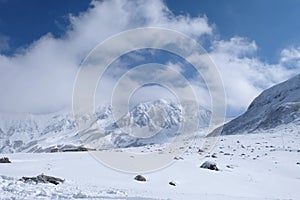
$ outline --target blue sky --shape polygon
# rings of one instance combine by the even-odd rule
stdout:
[[[217,1],[219,0],[191,0],[185,1],[167,0],[166,3],[170,10],[176,14],[188,14],[192,16],[207,15],[209,22],[216,25],[217,37],[228,39],[236,35],[238,35],[255,40],[259,48],[257,53],[260,58],[269,62],[277,62],[280,53],[280,50],[288,46],[296,46],[300,45],[300,24],[298,20],[300,19],[300,2],[297,0],[282,1],[264,0],[241,1],[237,0]],[[86,11],[91,2],[87,0],[62,0],[64,1],[38,0],[0,0],[0,34],[9,37],[8,43],[11,49],[5,49],[4,54],[13,53],[16,49],[30,44],[45,34],[50,32],[57,37],[61,36],[69,25],[68,14],[78,15],[81,12]]]
[[[80,64],[89,51],[102,41],[111,36],[125,30],[141,27],[154,26],[172,29],[187,34],[200,42],[206,49],[218,68],[222,77],[226,94],[228,116],[235,116],[244,112],[251,101],[263,90],[291,77],[300,72],[300,13],[300,1],[290,0],[285,2],[268,0],[236,1],[231,0],[223,1],[211,0],[203,1],[199,0],[179,1],[172,0],[160,1],[146,1],[115,0],[107,1],[69,0],[0,0],[0,111],[46,112],[56,111],[71,104],[73,84]],[[182,70],[182,63],[177,63],[173,60],[170,64],[181,71],[190,72],[191,70]],[[111,84],[114,78],[106,79],[107,84]],[[193,84],[200,91],[199,85]]]
[[[203,14],[207,16],[210,22],[216,25],[219,38],[228,39],[236,35],[250,38],[251,40],[255,40],[259,47],[258,56],[270,62],[276,62],[279,56],[280,50],[287,46],[294,45],[298,46],[300,43],[300,24],[298,20],[300,17],[300,1],[294,0],[283,1],[265,0],[259,0],[243,1],[235,0],[217,1],[219,0],[203,1],[192,0],[190,1],[174,1],[170,0],[166,2],[170,6],[169,8],[175,13],[188,13],[192,16],[197,16]]]
[[[62,35],[66,29],[69,24],[68,15],[70,13],[77,15],[81,12],[86,10],[89,6],[89,1],[85,0],[66,0],[62,1],[56,0],[55,1],[47,0],[43,1],[35,0],[21,1],[23,0],[0,0],[0,34],[4,35],[9,37],[9,44],[11,48],[4,53],[13,53],[16,49],[30,44],[34,41],[38,39],[42,36],[49,32],[58,37]]]

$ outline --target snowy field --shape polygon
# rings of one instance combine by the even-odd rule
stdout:
[[[88,152],[52,153],[27,153],[1,154],[0,158],[6,156],[13,162],[9,164],[0,164],[0,199],[126,199],[130,200],[175,199],[292,199],[300,199],[300,133],[297,127],[287,129],[283,128],[272,131],[256,134],[225,136],[219,137],[219,141],[210,153],[204,157],[198,153],[199,146],[197,141],[189,146],[187,152],[170,166],[152,173],[141,174],[147,178],[147,182],[141,182],[134,180],[136,174],[122,173],[104,166],[94,159]],[[59,185],[26,183],[18,180],[23,176],[35,176],[42,173],[66,179],[64,183]],[[207,159],[217,163],[219,171],[213,171],[198,167]],[[140,151],[152,151],[155,146],[150,147],[140,147]],[[176,182],[176,186],[169,185],[170,181]]]

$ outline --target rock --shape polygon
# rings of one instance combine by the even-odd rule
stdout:
[[[300,165],[300,162],[295,163],[298,165]]]
[[[134,179],[136,179],[134,180],[145,182],[146,180],[146,178],[145,177],[141,175],[137,175],[137,177],[136,175]]]
[[[203,153],[204,151],[205,150],[199,149],[198,148],[198,153]]]
[[[171,182],[170,180],[169,185],[174,186],[178,185],[175,183],[177,182],[172,181]]]
[[[183,160],[183,158],[181,157],[174,157],[174,160]]]
[[[8,157],[2,157],[4,158],[0,158],[0,163],[11,163],[11,162]]]
[[[51,153],[62,152],[62,150],[60,148],[56,147],[54,149],[53,147],[50,151]]]
[[[214,153],[214,155],[213,153],[211,157],[213,158],[217,158],[216,153]]]
[[[33,182],[37,184],[38,183],[51,183],[57,185],[64,182],[64,180],[56,177],[44,175],[45,174],[40,174],[42,175],[39,175],[35,177],[23,177],[19,180],[26,182],[25,183],[29,182]]]
[[[233,166],[231,165],[226,165],[227,168],[232,169],[233,169]]]
[[[90,151],[96,151],[96,149],[84,147],[85,146],[75,146],[69,145],[71,146],[60,147],[62,148],[56,147],[52,148],[50,151],[51,153],[62,152],[75,152]]]
[[[219,169],[217,167],[216,163],[215,163],[211,161],[206,161],[199,167],[202,168],[212,170],[218,171]]]
[[[93,148],[89,148],[81,146],[80,147],[70,148],[62,149],[63,152],[74,152],[89,151],[95,151],[97,150]]]

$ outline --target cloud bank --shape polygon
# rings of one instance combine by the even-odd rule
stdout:
[[[12,56],[0,55],[0,110],[10,112],[50,112],[59,110],[65,107],[70,107],[72,99],[73,84],[80,64],[91,49],[107,38],[122,31],[134,28],[154,26],[172,29],[188,35],[199,41],[210,40],[211,48],[207,51],[219,69],[226,91],[229,114],[238,114],[245,110],[251,100],[264,89],[288,78],[299,72],[300,49],[296,47],[283,49],[277,64],[270,64],[262,61],[256,57],[257,45],[254,41],[238,36],[225,41],[215,39],[214,25],[208,23],[206,16],[192,17],[185,15],[174,15],[162,1],[114,1],[92,1],[89,9],[78,16],[69,16],[70,24],[61,38],[55,38],[49,33]],[[104,84],[112,83],[115,79],[108,76]],[[8,48],[4,42],[0,39],[0,48]],[[204,91],[198,83],[193,83],[195,88]],[[178,67],[177,63],[171,63],[179,69],[185,66]]]

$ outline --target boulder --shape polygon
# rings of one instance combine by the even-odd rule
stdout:
[[[145,182],[146,180],[146,178],[145,177],[141,175],[137,175],[137,177],[136,175],[134,179],[136,179],[134,180]]]
[[[0,158],[0,163],[11,163],[11,162],[8,157],[2,157],[4,158]]]
[[[38,183],[49,183],[57,185],[64,182],[64,180],[56,177],[44,175],[45,174],[40,174],[42,175],[39,175],[35,177],[23,177],[19,180],[26,182],[25,183],[29,182],[33,182],[37,184]]]
[[[170,180],[169,185],[174,186],[178,185],[175,183],[177,182],[172,181],[171,182]]]
[[[216,164],[217,163],[215,163],[211,161],[206,161],[199,167],[202,168],[212,170],[218,171],[219,170]]]

